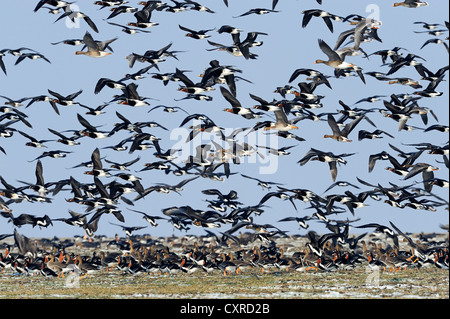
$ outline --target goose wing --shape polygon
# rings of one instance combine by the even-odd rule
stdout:
[[[324,40],[320,39],[317,41],[319,42],[319,46],[324,53],[328,56],[330,61],[340,61],[342,60],[340,56],[333,50],[331,48]]]
[[[88,48],[88,51],[99,51],[100,49],[98,45],[93,38],[91,34],[87,31],[86,32],[83,38],[83,41]]]
[[[341,135],[341,132],[339,128],[333,115],[329,114],[328,113],[327,121],[334,134]]]

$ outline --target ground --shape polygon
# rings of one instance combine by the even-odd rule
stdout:
[[[291,272],[279,271],[263,274],[255,270],[248,270],[244,273],[227,276],[217,273],[206,275],[202,273],[171,275],[123,275],[119,272],[101,273],[81,279],[75,278],[44,278],[40,276],[14,276],[7,274],[0,276],[0,299],[18,298],[59,299],[71,298],[78,299],[105,299],[109,298],[124,299],[150,298],[155,299],[283,299],[342,298],[409,299],[413,298],[436,299],[449,299],[449,272],[434,267],[426,269],[410,269],[399,272],[375,272],[361,267],[351,271],[323,272]]]
[[[370,269],[366,262],[350,270],[339,269],[335,272],[282,270],[275,268],[271,271],[262,273],[260,268],[248,268],[241,273],[224,276],[222,271],[216,270],[208,274],[200,270],[194,273],[164,274],[141,274],[133,275],[117,269],[111,271],[101,270],[90,277],[81,278],[75,274],[67,274],[64,278],[16,275],[11,269],[4,269],[0,275],[0,299],[172,299],[327,299],[449,299],[449,271],[437,268],[433,263],[419,269],[415,267],[395,272]],[[110,245],[112,238],[96,238],[98,246],[93,246],[76,238],[76,244],[66,249],[66,252],[91,256],[95,253],[119,251],[116,245]],[[168,247],[180,256],[187,247],[195,241],[201,245],[209,246],[207,239],[196,238],[188,242],[182,238],[163,238],[151,237],[152,241]],[[297,238],[276,238],[277,247],[283,247],[287,258],[295,252],[305,249],[306,238],[301,236]],[[444,233],[431,236],[436,240],[445,242],[448,235]],[[409,250],[408,242],[400,241],[401,250]],[[263,244],[258,241],[245,245],[246,251],[255,245]],[[216,248],[220,251],[236,250],[239,248],[232,246],[227,248]],[[371,234],[363,238],[369,242],[376,240]],[[417,239],[419,234],[413,234],[412,238]],[[13,245],[13,240],[9,238],[9,244]],[[18,252],[15,247],[12,252]]]

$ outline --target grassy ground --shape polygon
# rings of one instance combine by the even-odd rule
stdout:
[[[303,273],[295,272],[275,272],[264,274],[250,269],[243,274],[224,277],[221,273],[209,274],[151,275],[123,275],[119,272],[101,273],[78,280],[76,277],[54,278],[45,278],[41,276],[22,276],[0,275],[0,299],[36,298],[45,299],[105,299],[109,298],[122,299],[150,298],[161,299],[229,299],[236,298],[243,299],[278,298],[282,299],[301,298],[353,298],[376,299],[408,298],[449,299],[449,272],[435,268],[423,269],[410,269],[397,273],[381,272],[376,274],[362,267],[351,271],[340,271],[332,273],[312,272]]]

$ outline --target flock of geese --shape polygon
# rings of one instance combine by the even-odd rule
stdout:
[[[20,248],[27,246],[34,254],[23,254],[11,252],[11,246],[7,245],[0,255],[0,266],[3,272],[16,275],[58,277],[76,274],[81,278],[101,273],[113,273],[125,275],[143,275],[216,274],[230,275],[251,272],[269,273],[322,271],[326,272],[349,271],[357,268],[366,267],[373,271],[398,272],[410,269],[441,269],[448,270],[448,238],[431,235],[421,235],[417,238],[412,238],[391,223],[390,227],[373,224],[360,226],[366,228],[375,228],[374,237],[367,240],[366,233],[352,238],[347,238],[348,223],[343,233],[333,233],[320,236],[314,231],[307,232],[305,249],[291,242],[304,240],[296,235],[288,241],[271,240],[261,245],[254,243],[254,236],[248,233],[241,234],[239,241],[228,243],[212,233],[192,238],[153,238],[139,235],[126,239],[117,237],[109,241],[102,238],[93,242],[83,242],[79,240],[66,239],[62,241],[55,239],[41,239],[37,243],[15,232],[16,241]],[[385,237],[392,239],[394,245],[384,245]],[[407,243],[400,248],[399,237]]]
[[[112,93],[109,101],[97,107],[86,106],[79,100],[87,87],[67,95],[48,89],[47,94],[14,98],[0,91],[0,158],[14,156],[24,139],[27,147],[44,150],[41,155],[28,159],[28,165],[33,165],[35,176],[26,181],[4,179],[4,167],[0,167],[0,208],[2,229],[12,229],[0,236],[0,241],[12,237],[19,254],[13,258],[8,245],[6,253],[0,255],[1,266],[20,273],[40,273],[47,276],[58,276],[77,267],[86,275],[104,268],[117,267],[129,273],[161,271],[170,273],[220,270],[226,274],[237,272],[249,267],[307,270],[318,269],[327,271],[352,268],[359,264],[395,269],[433,265],[448,270],[448,240],[438,242],[431,238],[422,237],[416,241],[394,224],[383,225],[376,222],[361,224],[357,213],[371,201],[380,207],[421,210],[423,214],[448,213],[448,199],[436,194],[436,188],[448,188],[448,143],[427,139],[428,132],[436,131],[448,138],[449,124],[439,124],[437,109],[447,107],[442,86],[448,70],[448,36],[448,21],[414,22],[431,37],[420,46],[424,51],[432,45],[442,45],[446,50],[435,49],[435,56],[442,56],[442,67],[431,71],[426,59],[402,47],[387,48],[371,53],[366,52],[366,43],[374,41],[383,46],[383,22],[357,14],[341,16],[319,9],[308,9],[299,13],[299,26],[319,35],[308,50],[317,48],[324,57],[315,61],[316,69],[299,57],[298,62],[304,67],[292,69],[288,84],[277,87],[271,101],[249,92],[254,107],[243,106],[239,83],[259,84],[243,77],[244,69],[220,63],[221,55],[206,64],[200,82],[193,80],[186,70],[175,67],[173,72],[162,73],[163,66],[183,59],[182,51],[172,50],[172,42],[162,48],[141,53],[132,52],[126,57],[128,65],[134,72],[116,80],[100,75],[93,91],[95,95]],[[100,23],[117,27],[128,36],[157,32],[165,12],[197,11],[198,16],[217,13],[196,1],[141,1],[134,6],[126,1],[94,1],[103,17],[102,22],[72,8],[72,3],[58,0],[39,0],[30,10],[39,15],[46,10],[56,16],[55,27],[63,20],[80,21],[85,29],[83,39],[69,39],[47,44],[56,50],[60,45],[81,47],[73,54],[99,59],[108,59],[120,42],[119,36],[109,39],[102,38]],[[328,123],[329,130],[323,137],[341,145],[339,154],[323,149],[321,145],[306,148],[291,171],[321,161],[330,172],[331,182],[322,195],[315,191],[314,180],[303,181],[295,188],[284,186],[298,182],[295,176],[282,182],[276,180],[277,175],[252,176],[247,169],[247,158],[276,157],[283,167],[283,156],[290,157],[294,147],[300,148],[309,139],[293,133],[307,121]],[[66,253],[64,244],[54,241],[52,251],[46,251],[21,232],[30,227],[45,230],[45,238],[59,222],[78,228],[93,242],[104,224],[122,228],[127,238],[115,255],[87,256]],[[177,26],[187,37],[204,44],[208,52],[225,51],[246,64],[258,59],[270,34],[258,31],[246,32],[229,24],[212,29],[195,30],[183,24]],[[381,161],[389,163],[393,179],[386,185],[356,177],[357,182],[338,179],[338,167],[347,165],[357,153],[346,151],[346,145],[385,137],[391,140],[386,150],[367,155],[368,172],[372,173]],[[182,233],[198,227],[217,244],[173,254],[169,247],[150,242],[146,246],[137,241],[134,232],[156,226],[164,220]],[[325,100],[322,90],[333,90],[337,81],[348,81],[354,77],[368,88],[373,80],[387,83],[385,95],[373,95],[350,104],[344,102],[352,97],[344,94],[337,110]],[[77,108],[77,128],[60,131],[49,127],[46,136],[35,135],[33,129],[38,123],[27,115],[28,106],[49,103],[52,110],[43,108],[43,112],[54,112],[64,120],[65,107]],[[307,231],[307,247],[288,259],[275,241],[291,236],[281,226],[296,222],[300,230],[309,229],[311,221],[325,225],[330,232],[320,236],[313,230]],[[5,82],[18,65],[29,59],[52,63],[47,56],[30,48],[22,47],[17,49],[0,48],[0,75]],[[182,196],[184,189],[195,183],[208,207],[202,210],[188,205],[174,206],[168,201],[161,214],[150,213],[152,201],[165,201],[164,194],[177,193]],[[87,160],[73,167],[58,180],[47,181],[46,172],[52,170],[51,159],[70,157],[88,139],[96,143],[95,150],[83,154]],[[183,98],[176,100],[178,106],[154,104],[155,97],[144,96],[139,84],[147,81],[166,87],[175,86]],[[258,203],[247,203],[245,192],[201,186],[211,182],[228,181],[251,181],[264,192]],[[154,132],[168,132],[181,127],[189,132],[183,144],[192,145],[199,136],[212,136],[208,143],[198,143],[189,155],[176,148],[169,148],[169,142]],[[276,225],[256,223],[258,219],[276,209],[266,205],[286,200],[295,212],[294,216],[279,218]],[[222,116],[230,116],[246,125],[230,132],[221,126],[221,116],[211,116],[217,103],[216,88],[222,103],[228,104]],[[422,140],[399,147],[389,121],[396,121],[395,128],[398,132],[423,130]],[[280,147],[252,144],[244,139],[250,134],[275,135],[280,144],[285,140],[296,144]],[[273,0],[270,9],[254,8],[231,18],[234,24],[250,15],[280,14],[278,0]],[[170,119],[160,123],[152,120],[133,121],[133,110],[148,108],[149,117],[162,110]],[[373,242],[361,242],[364,235],[350,236],[350,228],[371,230],[383,238],[382,247]],[[356,58],[369,59],[381,57],[383,72],[365,70],[353,62]],[[43,215],[22,212],[23,203],[48,206],[48,213]],[[323,40],[322,32],[334,32],[338,23],[350,26],[336,37],[336,43]],[[62,196],[69,206],[67,217],[52,210],[52,203]],[[391,6],[422,9],[428,2],[406,0]],[[114,114],[116,122],[98,127],[97,122],[105,113]],[[229,34],[229,43],[223,44],[212,41],[213,32]],[[411,92],[407,94],[389,93],[390,85],[401,85]],[[201,113],[192,113],[182,103],[194,103],[206,109]],[[218,253],[218,247],[227,247],[234,244],[251,248]],[[141,215],[147,225],[132,226],[126,220]],[[416,78],[402,77],[401,72],[405,70],[416,70]],[[130,155],[126,161],[115,160],[116,151]],[[311,26],[316,18],[324,21],[326,29],[315,26]],[[184,115],[180,125],[170,118],[176,113]],[[349,211],[354,219],[341,220],[336,217]],[[417,116],[426,128],[409,125]],[[163,182],[171,174],[180,180],[174,184]],[[13,148],[1,144],[7,139],[17,141]],[[398,238],[403,238],[409,249],[401,249]],[[114,222],[103,223],[106,215],[113,215]],[[226,7],[237,6],[233,1],[223,0]],[[368,123],[374,130],[361,129],[362,123]],[[114,104],[122,105],[121,110],[109,111]],[[299,78],[303,78],[297,86],[290,85]],[[242,234],[243,230],[251,233],[247,238]],[[429,124],[431,115],[437,124]],[[19,90],[26,95],[27,86]],[[136,72],[135,66],[146,65]],[[345,191],[331,193],[340,187]]]

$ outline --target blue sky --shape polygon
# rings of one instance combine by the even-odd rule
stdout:
[[[333,70],[327,66],[313,64],[316,59],[325,57],[317,44],[320,37],[332,47],[340,33],[351,28],[347,23],[334,22],[334,33],[330,32],[321,18],[313,18],[305,29],[301,27],[302,10],[319,8],[340,16],[377,14],[383,25],[378,32],[383,42],[362,43],[362,48],[368,53],[400,46],[426,59],[423,64],[434,72],[448,63],[448,54],[443,45],[430,44],[421,50],[422,43],[434,36],[413,32],[425,30],[414,21],[444,24],[448,19],[448,3],[441,1],[419,9],[393,8],[389,1],[380,1],[374,6],[372,1],[325,1],[321,7],[315,0],[295,1],[280,1],[276,9],[280,12],[261,16],[234,17],[256,7],[272,7],[269,0],[230,1],[229,9],[219,0],[200,1],[217,13],[189,11],[178,13],[154,12],[151,20],[160,23],[148,33],[129,35],[103,21],[111,12],[93,5],[91,1],[77,1],[77,6],[97,24],[100,33],[93,32],[83,20],[77,28],[67,24],[65,19],[54,23],[58,16],[48,14],[46,8],[33,13],[36,1],[29,1],[18,6],[16,1],[6,0],[0,2],[0,49],[27,47],[45,55],[51,62],[26,60],[15,66],[16,58],[8,54],[3,59],[8,72],[7,77],[0,71],[0,94],[15,99],[46,94],[49,89],[65,95],[83,90],[77,101],[94,108],[121,92],[105,88],[96,96],[93,89],[99,78],[122,79],[125,74],[137,71],[147,64],[137,63],[131,70],[125,57],[132,53],[142,54],[148,50],[157,50],[172,42],[171,50],[179,51],[177,60],[168,58],[159,65],[162,74],[177,69],[193,71],[185,74],[196,83],[211,60],[216,59],[223,65],[232,65],[243,71],[240,76],[252,82],[237,81],[237,97],[243,106],[250,107],[257,104],[248,94],[253,94],[266,100],[281,99],[274,91],[277,87],[286,85],[294,69],[311,67],[331,76]],[[428,142],[440,146],[448,141],[448,135],[435,131],[425,133],[421,130],[397,132],[397,123],[376,112],[368,115],[378,128],[395,135],[395,140],[386,136],[380,140],[356,140],[359,129],[375,130],[369,123],[363,120],[351,135],[353,143],[341,143],[321,137],[331,132],[327,122],[300,121],[294,133],[307,140],[303,142],[279,140],[279,147],[294,145],[289,156],[269,159],[277,164],[276,174],[259,175],[262,164],[256,156],[241,165],[232,165],[232,171],[284,184],[285,188],[307,188],[321,196],[332,182],[327,164],[311,162],[301,167],[296,163],[312,148],[335,153],[357,153],[348,159],[348,165],[338,167],[338,180],[344,180],[360,186],[361,190],[336,187],[326,194],[343,193],[347,189],[357,192],[371,189],[358,183],[356,177],[372,183],[406,185],[421,179],[419,175],[407,181],[385,170],[388,162],[378,162],[373,172],[368,174],[368,156],[384,150],[396,156],[396,152],[389,148],[388,142],[407,152],[414,151],[414,147],[401,144]],[[154,121],[169,128],[169,133],[156,127],[146,130],[161,138],[162,149],[169,149],[179,141],[169,137],[187,115],[183,112],[168,114],[158,110],[147,113],[150,108],[159,104],[181,107],[189,113],[204,113],[213,119],[219,126],[230,129],[253,126],[256,122],[223,111],[229,104],[222,96],[217,85],[211,102],[187,100],[175,102],[186,95],[177,91],[178,83],[171,82],[166,86],[148,75],[145,79],[136,82],[141,95],[153,98],[150,107],[134,108],[113,103],[105,108],[106,114],[96,117],[86,115],[80,106],[59,107],[61,115],[57,116],[48,103],[40,102],[19,110],[27,114],[33,129],[16,122],[14,127],[40,139],[53,139],[47,128],[59,131],[82,128],[77,119],[78,112],[94,125],[103,125],[100,129],[108,130],[119,120],[115,114],[116,110],[133,121]],[[189,205],[196,209],[208,209],[205,200],[215,197],[201,195],[201,189],[216,188],[225,193],[235,189],[244,206],[257,204],[266,193],[253,182],[235,174],[222,183],[200,178],[187,185],[181,194],[151,194],[131,207],[121,203],[127,226],[145,226],[146,222],[127,207],[162,217],[161,208]],[[368,199],[368,207],[356,210],[355,218],[349,213],[330,217],[340,219],[362,218],[356,225],[372,222],[388,225],[390,220],[404,231],[440,231],[439,225],[448,223],[448,211],[441,207],[435,212],[393,208],[383,203]],[[413,93],[414,89],[407,86],[386,84],[366,75],[366,86],[358,77],[330,78],[332,90],[322,85],[314,92],[323,96],[323,108],[313,112],[334,112],[340,108],[339,99],[350,105],[367,96]],[[178,28],[179,24],[195,30],[219,28],[228,23],[247,32],[265,32],[269,36],[259,36],[264,45],[250,50],[258,55],[257,60],[247,60],[218,51],[207,51],[212,48],[205,40],[195,40],[184,36],[185,32]],[[127,137],[128,133],[121,132],[105,140],[80,139],[81,145],[72,148],[50,141],[46,150],[60,149],[73,152],[63,159],[42,159],[45,181],[61,180],[72,176],[81,182],[93,182],[92,176],[84,175],[85,168],[70,168],[89,159],[94,149],[112,145]],[[0,153],[0,175],[13,186],[20,186],[19,180],[34,182],[35,162],[29,162],[41,154],[43,150],[25,147],[26,139],[17,132],[11,139],[0,138],[0,144],[8,154]],[[264,214],[255,217],[254,222],[260,224],[270,223],[292,234],[305,234],[294,222],[276,223],[280,219],[291,216],[301,217],[312,214],[309,204],[297,201],[298,213],[289,202],[274,198],[268,201]],[[30,203],[10,204],[15,216],[25,213],[41,216],[48,214],[51,218],[68,217],[68,209],[82,213],[85,207],[64,201],[71,196],[67,190],[54,197],[52,204]],[[82,38],[88,30],[96,40],[119,39],[112,44],[113,54],[101,59],[73,55],[79,47],[50,44],[67,39]],[[54,226],[41,230],[25,225],[19,231],[28,236],[46,237],[84,234],[82,229],[55,222]],[[437,89],[445,94],[435,99],[421,99],[418,104],[433,109],[441,124],[448,125],[448,82],[442,82]],[[131,154],[101,149],[101,155],[121,163],[141,155],[141,160],[132,167],[132,171],[141,169],[143,164],[155,160],[153,149]],[[138,173],[145,188],[158,183],[176,184],[183,179],[157,170]],[[358,56],[346,58],[366,71],[388,72],[378,56],[371,56],[369,60]],[[111,214],[100,219],[98,234],[123,234],[120,228],[109,223],[120,224]],[[181,233],[163,220],[157,228],[148,227],[138,232],[161,236]],[[434,175],[447,180],[448,174],[440,156],[423,154],[420,161],[441,167]],[[421,79],[413,67],[404,67],[393,76]],[[212,31],[210,41],[231,45],[231,36]],[[437,123],[431,116],[426,126],[416,114],[407,124],[423,128]],[[132,14],[122,14],[110,21],[124,25],[134,20]],[[11,233],[14,227],[3,218],[0,223],[0,233]],[[310,229],[325,233],[323,224],[310,220]],[[384,108],[381,102],[358,104],[364,108]],[[448,199],[448,190],[435,187],[432,192]],[[201,228],[191,226],[190,234],[204,234]],[[231,226],[223,225],[212,232],[225,231]],[[292,85],[305,80],[302,75]],[[112,180],[104,177],[104,184]],[[425,88],[429,82],[421,81]],[[136,1],[128,4],[137,7]]]

